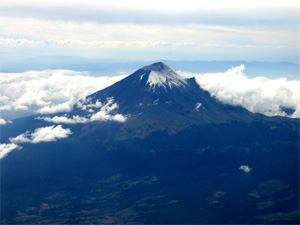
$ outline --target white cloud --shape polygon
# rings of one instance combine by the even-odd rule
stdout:
[[[235,49],[239,49],[243,48],[248,49],[254,49],[258,50],[263,49],[278,49],[282,48],[287,49],[291,48],[285,43],[278,41],[278,39],[286,39],[287,37],[279,34],[276,40],[271,34],[266,32],[260,39],[265,41],[265,45],[259,44],[238,44],[234,43],[218,44],[212,43],[209,37],[213,37],[218,38],[220,32],[227,32],[226,36],[231,36],[231,33],[235,33],[239,32],[243,36],[245,32],[255,40],[257,33],[248,31],[229,29],[218,27],[204,26],[190,26],[185,28],[177,28],[183,37],[189,33],[198,33],[205,43],[200,43],[193,37],[185,37],[190,39],[189,42],[180,40],[179,38],[175,39],[170,36],[168,41],[161,41],[157,40],[153,41],[146,40],[134,41],[94,41],[74,39],[62,39],[64,40],[54,39],[34,41],[23,39],[23,41],[19,41],[19,39],[0,39],[0,46],[5,47],[31,47],[35,46],[46,47],[56,47],[79,48],[85,48],[86,50],[95,49],[112,49],[116,48],[147,49],[155,48],[159,49],[166,48],[183,48],[211,49],[228,48]],[[157,39],[159,39],[159,28],[155,28]],[[134,30],[132,33],[128,33],[128,36],[134,36]],[[176,33],[176,31],[173,27],[173,32]]]
[[[125,77],[124,75],[113,77],[93,77],[86,73],[66,70],[49,70],[45,71],[30,71],[22,73],[0,73],[0,111],[21,110],[28,110],[43,114],[48,114],[62,112],[69,112],[74,104],[85,97],[114,83]],[[186,77],[196,76],[196,80],[202,88],[208,91],[219,100],[224,103],[234,105],[239,105],[248,109],[249,111],[261,113],[269,116],[280,115],[286,115],[280,107],[293,108],[295,111],[292,117],[300,117],[300,81],[289,81],[284,78],[276,79],[268,79],[263,77],[249,78],[244,74],[244,66],[240,66],[229,70],[224,73],[215,73],[199,75],[185,73],[180,71],[178,72]],[[111,120],[124,121],[125,117],[121,115],[111,115],[111,111],[118,105],[110,104],[103,106],[101,102],[89,103],[82,105],[92,113],[96,113],[89,118],[92,120]],[[78,118],[69,118],[68,123],[79,122]],[[52,122],[60,120],[55,118]],[[67,121],[65,117],[61,119]]]
[[[47,122],[60,123],[70,124],[85,123],[89,122],[89,119],[85,118],[86,117],[81,117],[77,115],[75,115],[71,118],[66,117],[68,116],[55,116],[51,118],[52,117],[37,117],[37,119],[41,119],[47,121]]]
[[[7,123],[4,119],[0,118],[0,125],[5,125]]]
[[[92,116],[90,120],[93,121],[105,121],[112,120],[120,122],[124,122],[126,121],[126,117],[121,114],[117,114],[113,115],[108,114],[104,111],[100,111],[98,112]]]
[[[45,114],[51,113],[66,112],[70,111],[73,105],[79,100],[84,98],[88,95],[93,93],[106,87],[125,77],[124,75],[113,77],[95,77],[89,76],[89,74],[85,72],[81,72],[65,70],[47,70],[45,71],[30,71],[22,73],[0,73],[0,110],[14,110],[18,111],[23,110],[34,110],[38,113]]]
[[[248,173],[253,169],[251,168],[247,165],[243,165],[239,167],[239,169],[247,173]]]
[[[55,125],[51,126],[38,128],[32,133],[28,132],[28,131],[14,138],[10,138],[9,140],[13,143],[30,143],[49,142],[56,141],[57,139],[66,138],[71,134],[72,134],[71,130],[69,128],[65,129],[61,125],[53,126]]]
[[[66,102],[56,105],[49,106],[45,106],[35,111],[38,113],[41,114],[52,114],[64,112],[70,112],[72,108],[72,102]]]
[[[51,126],[50,126],[38,128],[32,133],[28,131],[19,135],[18,136],[13,138],[8,138],[11,143],[5,144],[0,144],[0,159],[4,158],[8,153],[16,149],[17,149],[19,150],[23,148],[16,143],[30,143],[34,144],[42,142],[52,142],[57,140],[58,139],[66,138],[73,133],[71,131],[69,128],[65,129],[61,125],[53,126],[55,125]]]
[[[103,106],[102,106],[98,112],[94,114],[90,117],[90,121],[105,121],[112,120],[120,122],[124,122],[126,121],[126,117],[121,114],[114,114],[113,116],[112,112],[117,109],[118,109],[118,104],[116,103],[114,103],[114,99],[112,97],[107,99],[107,103]],[[97,106],[97,101],[96,104]],[[99,103],[98,105],[100,105]]]
[[[19,46],[23,46],[34,47],[43,46],[46,44],[42,41],[37,41],[26,39],[18,39],[4,38],[6,39],[1,38],[0,41],[0,46],[14,47]]]
[[[166,1],[154,0],[149,2],[133,0],[95,1],[87,1],[83,2],[74,0],[70,3],[69,1],[43,1],[43,4],[23,2],[17,2],[11,0],[2,2],[0,9],[3,16],[9,15],[24,18],[39,18],[55,20],[84,20],[110,22],[132,22],[133,18],[139,16],[139,20],[134,23],[150,20],[157,23],[162,17],[175,20],[176,23],[179,18],[186,22],[186,15],[190,15],[191,19],[187,21],[193,21],[192,19],[198,11],[198,18],[203,18],[202,14],[209,15],[207,11],[215,17],[216,13],[227,12],[231,12],[231,15],[240,12],[239,18],[244,18],[246,13],[250,11],[257,11],[257,17],[261,18],[263,13],[258,9],[264,9],[265,14],[263,18],[274,17],[270,11],[291,9],[300,7],[294,0],[284,1],[280,0],[274,1],[267,0],[261,1],[244,1],[232,0],[224,2],[219,0],[205,1],[196,0],[178,1]],[[164,20],[159,23],[164,23]],[[206,20],[202,21],[203,24]],[[287,18],[289,15],[285,15]]]
[[[90,103],[90,99],[85,100],[87,101],[82,101],[78,102],[77,106],[83,110],[86,110],[87,112],[91,112],[91,109],[94,113],[94,109],[100,108],[98,112],[94,114],[89,114],[88,117],[81,117],[78,115],[74,115],[70,118],[67,114],[63,116],[45,117],[38,117],[35,119],[40,119],[44,120],[48,122],[59,123],[73,124],[82,123],[86,123],[96,121],[112,121],[110,120],[121,122],[125,122],[127,118],[124,115],[120,114],[113,114],[116,109],[118,109],[118,104],[114,103],[114,99],[112,98],[108,98],[106,104],[104,105],[100,102],[97,100],[95,104]]]
[[[16,149],[19,150],[22,148],[22,147],[14,143],[11,143],[7,144],[0,144],[0,159],[4,158],[8,153]]]
[[[229,8],[252,7],[256,8],[263,7],[269,7],[270,5],[274,7],[298,7],[297,1],[293,0],[264,0],[263,2],[258,0],[248,0],[244,1],[234,0],[229,0],[225,2],[218,0],[205,1],[201,0],[197,0],[175,1],[167,0],[163,1],[159,0],[154,0],[150,2],[142,2],[138,0],[123,0],[105,1],[97,0],[99,1],[89,0],[83,2],[79,0],[68,0],[62,1],[56,0],[48,1],[44,1],[42,5],[36,3],[39,1],[29,0],[25,2],[21,2],[17,0],[11,0],[9,1],[3,1],[2,5],[7,7],[18,6],[26,7],[33,6],[60,7],[64,8],[69,6],[71,7],[82,8],[86,9],[87,5],[93,8],[102,9],[100,8],[109,9],[118,9],[118,8],[142,10],[144,9],[149,10],[153,10],[164,11],[168,9],[171,10],[177,10],[181,11],[184,10],[203,9],[201,8],[210,9],[215,9],[216,7],[223,8]]]
[[[127,119],[128,118],[121,114],[116,114],[111,116],[113,117],[111,119],[115,121],[121,122],[125,122]]]
[[[9,138],[9,140],[13,143],[30,143],[31,141],[28,137],[30,136],[30,132],[29,131],[25,131],[27,132],[21,134],[14,138]]]
[[[124,58],[141,59],[140,48],[144,53],[142,59],[169,58],[185,60],[189,57],[193,60],[198,59],[229,59],[255,59],[259,56],[265,60],[271,57],[297,58],[299,50],[299,5],[297,1],[218,1],[177,1],[113,1],[43,1],[43,5],[37,1],[2,1],[0,8],[0,25],[2,37],[0,41],[1,47],[5,47],[9,53],[16,51],[20,55],[30,52],[31,56],[51,53],[64,54],[68,52],[72,54],[100,58],[116,57],[116,52]]]
[[[209,92],[220,101],[227,104],[244,107],[250,111],[256,113],[261,113],[268,116],[275,116],[277,115],[284,116],[287,114],[282,111],[282,107],[294,109],[295,111],[291,117],[300,117],[300,81],[289,81],[284,78],[274,79],[269,79],[264,77],[248,78],[243,72],[245,68],[242,64],[241,66],[233,68],[224,73],[213,73],[201,75],[195,75],[196,80],[201,87]],[[185,74],[183,75],[190,77],[192,74]]]
[[[10,120],[5,120],[1,118],[0,119],[0,125],[4,125],[8,123],[12,124],[13,122]]]
[[[80,101],[77,103],[77,107],[81,108],[82,110],[86,110],[88,108],[98,108],[102,107],[102,103],[97,100],[96,103],[91,103],[90,104],[91,100],[90,98],[86,99],[85,99],[81,101]],[[95,110],[91,109],[89,109],[93,111],[92,112]]]

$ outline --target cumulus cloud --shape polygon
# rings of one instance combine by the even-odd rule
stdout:
[[[125,122],[127,118],[124,115],[120,114],[113,114],[113,112],[117,110],[119,106],[118,105],[115,101],[114,103],[114,98],[112,97],[108,98],[106,104],[103,105],[102,103],[97,100],[95,104],[90,103],[91,99],[87,99],[86,103],[84,103],[80,105],[82,109],[86,110],[88,108],[100,108],[98,112],[94,114],[91,115],[89,121],[107,121],[112,120],[120,122]]]
[[[6,144],[0,144],[0,159],[4,158],[8,153],[16,149],[19,150],[22,148],[22,147],[14,143],[10,143]]]
[[[55,125],[51,126],[38,128],[32,133],[28,132],[28,131],[14,138],[10,138],[9,140],[13,143],[33,143],[33,144],[41,142],[50,142],[58,140],[56,139],[66,138],[71,134],[72,134],[71,130],[69,128],[65,129],[61,125],[53,126]]]
[[[195,75],[196,80],[201,87],[206,90],[220,101],[227,104],[244,107],[250,111],[256,113],[261,113],[268,116],[274,116],[278,115],[285,116],[288,114],[281,109],[284,108],[289,108],[295,110],[291,117],[300,118],[300,81],[289,81],[285,78],[273,79],[269,79],[264,77],[248,78],[244,73],[245,66],[241,65],[241,66],[232,68],[224,73],[214,73],[199,75]],[[193,75],[186,73],[182,73],[186,77],[190,77]]]
[[[126,117],[121,114],[110,115],[105,113],[104,111],[100,111],[98,112],[92,116],[90,120],[93,121],[105,121],[112,120],[120,122],[124,122],[126,121]]]
[[[253,169],[251,168],[247,165],[243,165],[239,167],[239,169],[247,173],[248,173]]]
[[[38,113],[45,114],[63,112],[67,112],[71,110],[73,105],[79,100],[85,98],[85,97],[114,83],[125,77],[124,75],[113,77],[93,77],[85,72],[79,72],[67,70],[47,70],[45,71],[30,71],[22,73],[0,73],[0,110],[5,111],[13,110],[17,111],[28,110],[34,110]]]

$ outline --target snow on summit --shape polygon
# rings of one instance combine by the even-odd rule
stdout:
[[[160,62],[159,63],[155,63],[151,65],[141,68],[147,71],[150,71],[148,78],[147,83],[151,87],[157,86],[168,87],[172,88],[173,85],[177,86],[181,86],[183,87],[187,85],[185,78],[177,74],[170,68],[166,65]]]

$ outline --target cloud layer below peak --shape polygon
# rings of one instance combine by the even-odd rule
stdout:
[[[199,75],[195,75],[198,83],[201,87],[209,92],[220,101],[227,104],[243,107],[254,113],[261,113],[268,116],[286,116],[288,115],[295,118],[300,118],[300,81],[288,81],[286,78],[270,79],[264,77],[248,78],[244,73],[244,65],[233,68],[224,73],[218,73]],[[287,111],[295,111],[289,115],[285,109],[289,109]]]
[[[67,70],[47,70],[45,71],[30,71],[22,73],[0,73],[0,108],[2,120],[0,120],[1,125],[5,125],[10,118],[4,116],[17,112],[34,112],[42,114],[53,114],[61,112],[69,112],[73,105],[90,94],[109,86],[127,76],[126,75],[111,77],[93,77],[84,72],[71,71]],[[292,117],[300,117],[300,81],[291,81],[284,78],[270,79],[264,77],[248,78],[244,72],[245,66],[241,66],[230,69],[224,73],[194,74],[189,74],[182,72],[178,73],[184,76],[195,76],[200,86],[223,103],[234,105],[239,105],[246,108],[251,112],[260,113],[270,116],[280,115],[284,116],[288,114],[282,109],[289,109],[294,110]],[[58,121],[63,119],[65,123],[85,122],[83,118],[58,118],[54,117],[52,122]],[[92,118],[88,118],[88,120],[100,120],[109,114],[102,110],[96,110]],[[116,118],[106,118],[116,120],[121,119],[115,114]],[[95,108],[101,108],[103,105],[95,106]]]
[[[116,82],[125,77],[124,75],[112,77],[93,77],[88,74],[89,73],[66,70],[48,70],[44,71],[31,71],[20,73],[0,73],[0,111],[2,111],[2,118],[5,112],[18,111],[34,111],[41,114],[52,114],[62,112],[69,112],[74,104],[81,99],[83,99],[87,96]]]

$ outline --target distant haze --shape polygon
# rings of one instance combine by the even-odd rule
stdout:
[[[250,77],[264,76],[270,78],[279,78],[284,77],[290,80],[300,80],[300,67],[298,63],[286,62],[273,62],[251,61],[195,61],[197,60],[189,61],[187,60],[179,61],[159,59],[155,61],[134,61],[115,59],[96,59],[71,56],[52,56],[43,56],[23,59],[19,58],[13,61],[5,58],[1,60],[0,72],[11,73],[15,73],[24,72],[32,70],[38,71],[47,70],[56,70],[58,69],[80,71],[86,71],[92,76],[114,76],[122,74],[126,74],[128,75],[136,70],[136,69],[157,61],[162,61],[164,62],[176,71],[188,72],[198,74],[209,73],[224,72],[231,68],[236,66],[245,65],[245,73]]]
[[[76,0],[70,1],[46,0],[42,2],[31,0],[27,1],[15,0],[6,1],[2,0],[0,6],[0,43],[2,58],[10,58],[12,63],[19,56],[23,59],[45,55],[64,55],[97,58],[141,60],[156,60],[160,59],[181,60],[217,60],[272,61],[299,62],[299,2],[291,0],[239,1],[235,0],[225,1],[216,0],[210,1],[197,1],[191,0],[174,2],[169,0],[144,2],[134,0],[100,1],[87,0],[83,2]]]

